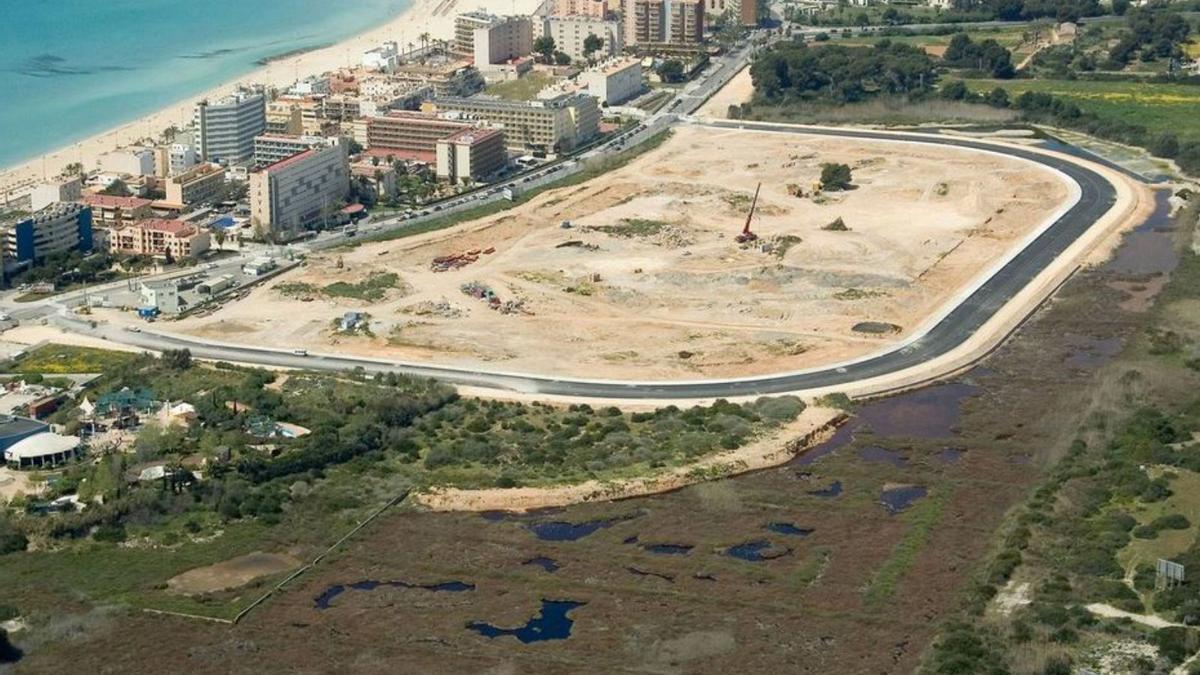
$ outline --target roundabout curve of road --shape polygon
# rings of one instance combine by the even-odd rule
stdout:
[[[188,348],[197,357],[276,367],[339,371],[361,368],[369,373],[392,372],[433,378],[453,384],[574,398],[629,399],[696,399],[766,395],[842,386],[910,369],[949,353],[970,338],[1105,214],[1116,202],[1116,190],[1106,177],[1079,163],[1017,147],[987,143],[964,138],[864,130],[781,126],[742,121],[708,123],[712,128],[741,129],[870,140],[927,143],[997,153],[1034,162],[1062,173],[1079,187],[1079,199],[1056,220],[923,334],[889,351],[837,366],[802,371],[720,380],[632,382],[549,376],[371,359],[331,354],[301,354],[277,349],[221,343],[160,333],[124,331],[105,326],[94,328],[74,322],[70,329],[109,340],[153,350]]]

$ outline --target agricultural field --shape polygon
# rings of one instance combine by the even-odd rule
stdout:
[[[1010,80],[966,79],[966,83],[972,91],[985,94],[997,86],[1007,90],[1013,98],[1026,91],[1043,92],[1074,102],[1082,109],[1105,118],[1145,127],[1151,133],[1174,133],[1181,140],[1200,140],[1200,125],[1195,124],[1195,113],[1200,103],[1200,87],[1184,85],[1154,84],[1125,81],[1116,82],[1077,80]]]
[[[611,378],[745,375],[807,367],[877,351],[905,337],[1057,207],[1068,189],[1054,174],[1023,162],[954,149],[775,135],[754,132],[686,127],[661,146],[600,179],[547,191],[506,211],[433,233],[312,255],[305,264],[209,316],[173,322],[167,330],[223,340],[467,366],[488,363],[509,370]],[[823,163],[845,163],[852,168],[853,190],[814,192]],[[342,331],[333,324],[347,312],[365,312],[370,318],[362,330]],[[752,229],[760,239],[747,245],[736,242],[761,182]]]

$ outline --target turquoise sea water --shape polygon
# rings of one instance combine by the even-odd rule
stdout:
[[[257,60],[336,42],[398,15],[410,4],[408,0],[3,0],[0,13],[0,167],[6,167],[75,142],[144,115],[255,69]]]

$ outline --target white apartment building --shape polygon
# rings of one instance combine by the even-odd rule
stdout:
[[[554,40],[556,48],[570,56],[573,62],[586,60],[584,42],[589,35],[595,35],[603,41],[603,46],[591,55],[592,60],[603,60],[620,52],[624,45],[623,34],[619,21],[587,16],[550,16],[539,20],[538,36],[547,35]]]
[[[283,240],[291,239],[308,229],[320,224],[336,210],[349,191],[349,170],[345,147],[340,145],[310,149],[273,164],[249,172],[249,187],[251,222],[257,230]]]
[[[639,95],[645,88],[640,60],[633,58],[618,58],[600,64],[581,73],[576,80],[586,87],[589,93],[599,99],[601,103],[609,105],[618,105]]]
[[[129,147],[115,150],[100,155],[98,159],[99,168],[105,172],[116,174],[126,174],[134,176],[155,176],[155,154],[152,149],[143,147]]]
[[[41,183],[34,188],[30,195],[31,204],[30,211],[36,212],[52,204],[63,202],[71,202],[80,201],[82,197],[82,180],[78,175],[69,177],[62,177]]]
[[[399,51],[397,43],[393,41],[385,42],[380,46],[363,52],[361,63],[362,67],[369,70],[388,72],[395,68],[399,60]]]
[[[177,175],[187,171],[194,167],[198,162],[196,150],[194,146],[190,144],[180,143],[173,143],[168,150],[168,175]]]
[[[241,90],[216,102],[201,100],[195,108],[194,119],[200,160],[229,165],[252,161],[254,149],[254,137],[265,132],[266,120],[265,98],[263,94],[246,90]]]
[[[475,28],[473,32],[473,59],[477,68],[482,68],[490,64],[501,64],[512,60],[529,56],[532,52],[533,34],[533,20],[527,16],[495,17],[489,24]]]

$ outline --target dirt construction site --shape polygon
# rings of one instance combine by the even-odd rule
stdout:
[[[548,191],[510,210],[434,233],[314,254],[308,262],[211,315],[174,323],[169,330],[225,341],[463,366],[485,364],[499,370],[616,379],[731,377],[801,369],[863,356],[906,338],[1054,212],[1070,194],[1066,183],[1051,171],[1016,159],[945,147],[682,126],[665,144],[599,179]],[[852,190],[819,190],[822,163],[844,163],[852,167]],[[761,183],[750,227],[757,240],[737,242]],[[346,312],[360,312],[356,321],[341,321]]]

